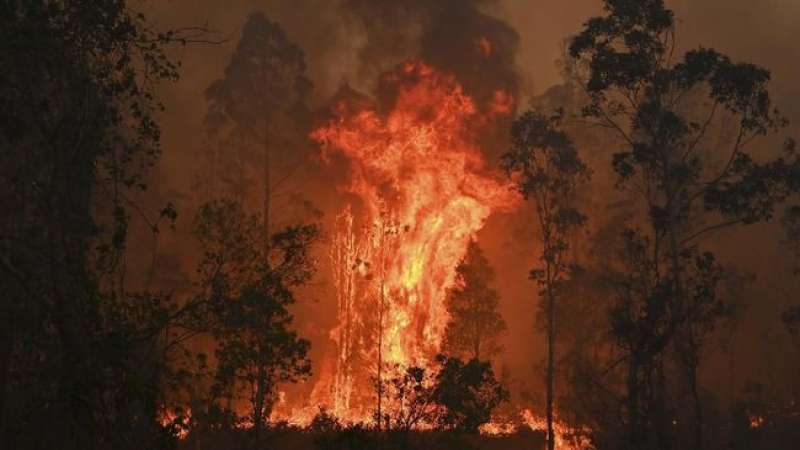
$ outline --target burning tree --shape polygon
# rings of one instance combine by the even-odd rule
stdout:
[[[482,113],[453,77],[442,73],[420,62],[408,62],[381,78],[381,90],[385,104],[380,108],[354,107],[345,101],[336,105],[334,119],[311,135],[322,144],[323,158],[345,158],[350,168],[349,183],[341,188],[352,194],[355,201],[342,215],[334,242],[334,262],[339,303],[339,329],[335,330],[339,354],[336,365],[323,375],[312,398],[319,403],[328,405],[335,414],[346,419],[365,420],[372,416],[369,405],[375,404],[363,394],[370,391],[373,365],[355,364],[356,361],[380,361],[380,367],[428,367],[441,349],[448,317],[445,302],[447,290],[455,281],[454,268],[463,257],[470,241],[492,212],[509,209],[517,202],[514,193],[487,170],[481,151],[477,146],[478,132],[498,114],[499,105],[488,105]],[[395,235],[390,238],[375,229],[389,223]],[[387,380],[395,374],[386,373]]]
[[[448,291],[447,308],[450,318],[445,330],[442,351],[446,354],[479,360],[483,357],[498,355],[500,348],[497,338],[506,328],[506,324],[498,310],[498,294],[490,285],[494,278],[494,271],[477,243],[473,239],[468,246],[466,254],[461,260],[456,268],[456,277],[454,286]]]

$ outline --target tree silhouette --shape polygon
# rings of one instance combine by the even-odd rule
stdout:
[[[705,284],[690,280],[701,272],[713,271],[713,255],[699,250],[700,239],[717,230],[741,224],[749,224],[771,219],[775,205],[786,198],[796,177],[798,164],[791,141],[784,147],[787,156],[759,163],[753,143],[759,138],[781,128],[786,121],[773,109],[767,87],[770,77],[769,71],[751,64],[732,62],[727,56],[703,47],[677,56],[675,21],[672,11],[666,9],[662,0],[606,0],[603,4],[605,15],[588,20],[580,34],[573,39],[568,50],[589,101],[583,112],[584,117],[616,133],[624,148],[613,156],[613,166],[621,186],[637,201],[638,219],[646,225],[644,231],[633,225],[622,234],[627,276],[621,277],[619,303],[613,314],[614,329],[628,358],[627,413],[629,448],[650,448],[654,439],[662,449],[670,446],[672,430],[666,403],[665,351],[677,349],[694,408],[692,447],[702,449],[704,420],[696,380],[703,337],[721,315],[721,308],[705,308],[713,292],[700,295],[692,290],[696,286],[714,290],[713,275]],[[733,137],[721,146],[712,146],[711,130],[723,126],[734,127]],[[636,283],[629,283],[634,272],[640,277]],[[628,333],[637,330],[635,339]]]
[[[141,14],[131,10],[125,1],[39,1],[5,3],[0,8],[0,33],[5,43],[0,53],[0,98],[3,104],[0,120],[0,284],[4,294],[0,306],[0,446],[4,448],[51,447],[92,449],[104,442],[110,445],[125,443],[141,433],[144,445],[156,445],[156,411],[150,327],[132,323],[113,307],[136,300],[158,302],[164,298],[157,295],[136,297],[125,290],[120,262],[126,245],[131,193],[143,189],[145,172],[158,158],[160,130],[153,116],[160,106],[154,95],[157,82],[177,78],[176,67],[164,52],[164,44],[181,39],[181,34],[154,31]],[[148,387],[137,391],[129,388],[134,385]]]
[[[408,367],[389,380],[394,407],[389,414],[389,429],[407,432],[422,424],[431,424],[436,412],[436,406],[433,395],[434,389],[430,371],[420,367]]]
[[[490,364],[473,359],[465,363],[457,358],[451,358],[441,355],[436,359],[440,366],[436,376],[435,385],[432,395],[435,402],[444,409],[438,415],[438,424],[442,429],[463,431],[471,433],[477,433],[480,426],[490,421],[492,411],[503,402],[509,400],[509,393],[496,379]]]
[[[487,355],[496,355],[500,349],[497,339],[506,328],[505,322],[498,311],[498,294],[490,285],[494,278],[494,271],[477,243],[473,239],[469,244],[465,255],[456,268],[455,286],[448,291],[447,306],[450,318],[445,330],[442,351],[448,355],[473,359],[487,358]]]
[[[784,214],[783,223],[785,230],[787,243],[794,256],[794,262],[795,263],[794,272],[795,276],[800,275],[800,243],[800,206],[794,205],[787,208]],[[800,303],[796,303],[787,307],[782,313],[781,318],[784,325],[789,332],[796,348],[800,352]]]
[[[303,119],[308,113],[305,102],[313,84],[303,75],[306,69],[303,52],[291,42],[283,29],[258,11],[249,15],[243,29],[241,38],[225,71],[224,77],[212,83],[205,92],[209,105],[205,123],[212,146],[209,160],[201,184],[209,188],[211,198],[232,196],[242,202],[252,192],[248,180],[248,167],[261,163],[262,171],[255,176],[262,178],[262,212],[265,224],[265,235],[270,236],[269,228],[273,213],[271,206],[274,187],[287,179],[274,180],[272,176],[278,167],[283,173],[292,173],[284,160],[290,149],[296,152],[299,144],[291,140],[306,133],[302,130]]]
[[[785,209],[782,219],[786,237],[786,242],[790,250],[792,251],[796,266],[794,270],[796,274],[800,274],[800,206],[794,205]]]
[[[540,286],[540,297],[544,300],[547,334],[546,414],[549,450],[553,450],[555,445],[553,428],[556,324],[556,300],[561,286],[569,277],[574,265],[569,258],[570,239],[575,230],[583,226],[586,219],[574,206],[576,190],[588,177],[588,170],[568,136],[558,128],[562,119],[560,113],[550,117],[531,111],[524,114],[514,122],[512,129],[512,149],[504,155],[502,163],[506,171],[515,179],[518,190],[528,199],[533,201],[537,215],[537,222],[541,245],[540,265],[531,271],[531,276]]]
[[[269,416],[276,400],[277,384],[285,382],[293,382],[310,375],[310,362],[306,357],[309,347],[308,341],[300,338],[291,328],[293,318],[287,309],[295,300],[292,288],[305,283],[313,272],[313,265],[308,253],[317,232],[314,226],[292,227],[274,235],[269,246],[263,246],[263,222],[259,216],[247,216],[238,204],[230,201],[221,201],[203,206],[197,216],[196,234],[201,242],[205,256],[198,270],[210,315],[211,331],[217,343],[216,391],[248,392],[252,411],[251,416],[255,444],[259,445],[264,422]],[[264,247],[270,249],[269,255],[263,252]]]

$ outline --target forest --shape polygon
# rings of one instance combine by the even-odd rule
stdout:
[[[0,449],[130,450],[779,450],[800,448],[800,152],[795,139],[800,133],[800,4],[792,0],[589,0],[582,2],[499,0],[192,0],[16,0],[0,4]]]

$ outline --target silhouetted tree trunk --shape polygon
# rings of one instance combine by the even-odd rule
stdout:
[[[640,365],[638,355],[631,355],[629,364],[626,383],[627,387],[627,398],[626,398],[628,414],[628,430],[629,448],[635,450],[640,447],[640,442],[639,435],[641,428],[640,420],[641,414],[639,404],[639,392],[640,388],[639,373],[639,369]]]
[[[683,369],[685,380],[692,402],[692,412],[694,416],[694,421],[692,425],[692,445],[694,450],[703,450],[704,420],[703,409],[700,396],[697,375],[699,364],[699,349],[694,336],[690,324],[686,331],[679,336],[677,344],[679,355],[678,354],[679,361]]]
[[[265,115],[263,122],[263,162],[264,194],[262,216],[263,214],[264,240],[264,253],[265,263],[269,266],[270,243],[271,239],[270,230],[270,209],[271,205],[270,148],[269,140],[270,136],[270,124],[268,115]],[[267,392],[267,373],[263,366],[259,366],[257,376],[256,398],[254,404],[254,438],[255,448],[259,450],[261,443],[262,426],[265,419],[264,414],[264,409],[265,399]],[[268,84],[269,80],[265,72],[264,77],[264,82]]]
[[[512,128],[512,149],[503,158],[503,166],[509,174],[516,174],[518,189],[527,199],[532,199],[536,210],[541,242],[540,266],[531,271],[531,277],[540,285],[540,300],[543,296],[547,334],[546,411],[548,450],[555,450],[554,420],[556,312],[555,303],[560,285],[570,278],[574,266],[569,254],[572,233],[585,225],[586,218],[575,206],[575,196],[578,185],[589,178],[589,172],[568,135],[560,129],[564,111],[559,111],[549,117],[530,110],[516,120]]]
[[[264,408],[267,385],[266,377],[267,378],[266,370],[263,366],[259,366],[257,374],[257,383],[254,404],[253,420],[254,444],[254,449],[259,450],[261,445],[262,431],[264,419]]]
[[[695,366],[691,368],[690,379],[690,389],[694,404],[695,421],[694,428],[694,446],[695,450],[702,450],[703,446],[704,422],[703,410],[698,388],[697,377],[697,367]]]
[[[554,388],[555,366],[555,322],[556,318],[555,309],[555,298],[552,287],[553,282],[550,280],[547,287],[547,356],[546,393],[547,397],[546,402],[546,411],[547,431],[548,441],[547,439],[548,450],[554,450],[555,446],[554,431]],[[548,264],[547,271],[549,275],[551,269]]]
[[[8,393],[8,379],[10,368],[10,363],[14,342],[14,327],[9,313],[3,313],[9,317],[3,317],[0,323],[0,444],[7,442],[6,437],[6,400]],[[3,301],[10,302],[9,298]]]
[[[377,378],[377,427],[379,431],[382,429],[383,415],[383,396],[384,392],[383,379],[383,346],[384,334],[385,296],[385,251],[387,231],[386,225],[387,215],[381,215],[380,238],[380,270],[379,301],[378,346],[377,359],[378,357]]]
[[[271,170],[270,139],[270,128],[269,119],[268,117],[264,119],[264,153],[263,160],[264,158],[264,194],[263,211],[265,239],[265,258],[269,255],[270,237],[271,180]]]
[[[477,360],[480,360],[481,354],[480,356],[481,342],[479,337],[480,335],[480,330],[476,329],[475,332],[475,337],[473,345],[473,358]]]

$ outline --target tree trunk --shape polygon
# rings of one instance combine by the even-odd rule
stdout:
[[[702,450],[703,446],[704,421],[702,404],[700,396],[697,378],[697,373],[699,362],[698,349],[694,339],[691,334],[691,330],[689,330],[688,343],[686,351],[692,353],[688,357],[688,363],[687,371],[689,387],[692,398],[695,418],[693,440],[693,448],[696,450]]]
[[[86,380],[96,368],[92,367],[92,352],[89,345],[88,328],[85,323],[86,313],[81,311],[86,298],[85,290],[89,283],[85,272],[86,264],[85,245],[88,240],[87,223],[90,216],[89,200],[92,180],[89,159],[82,155],[76,157],[77,163],[68,164],[63,149],[53,144],[52,160],[53,164],[48,191],[43,200],[47,250],[46,273],[52,310],[50,316],[58,335],[61,353],[60,360],[59,398],[67,405],[75,425],[83,428],[82,433],[76,433],[75,442],[78,448],[95,449],[97,437],[102,431],[95,428],[94,408],[96,404],[95,386],[87,385]]]
[[[548,316],[547,323],[547,350],[548,356],[546,380],[546,396],[547,444],[549,450],[554,450],[555,446],[555,439],[553,423],[554,419],[554,391],[555,353],[554,349],[555,345],[555,303],[554,294],[552,290],[552,280],[548,280],[547,291],[547,312]]]
[[[265,257],[268,257],[270,244],[270,225],[271,191],[271,169],[270,146],[270,134],[269,119],[265,117],[264,124],[264,188],[263,215],[265,238]]]
[[[703,446],[703,440],[704,422],[702,404],[699,395],[699,391],[697,381],[696,366],[691,369],[691,374],[690,378],[691,382],[691,388],[694,405],[695,418],[694,449],[697,450],[702,450]]]
[[[379,320],[378,353],[377,382],[377,429],[381,431],[383,418],[382,413],[383,387],[382,376],[383,356],[382,349],[383,345],[384,323],[385,295],[385,260],[386,217],[381,217],[380,242],[380,288]]]
[[[269,118],[265,117],[263,127],[264,138],[263,146],[264,196],[262,209],[264,232],[264,254],[265,262],[269,265],[269,256],[271,244],[270,218],[271,198],[271,174],[270,141],[270,127]],[[267,385],[266,374],[265,368],[259,363],[257,379],[256,397],[254,403],[254,412],[253,416],[254,424],[254,449],[259,450],[261,446],[262,436],[262,431],[264,420],[264,410]]]
[[[9,315],[9,319],[3,321],[3,330],[0,334],[0,447],[6,445],[6,398],[8,394],[8,376],[11,366],[11,358],[14,342],[14,330]]]
[[[254,444],[253,447],[256,450],[260,449],[262,427],[264,419],[264,404],[266,393],[266,372],[263,366],[260,365],[258,371],[256,392],[254,400],[253,423]]]
[[[673,441],[672,420],[668,413],[666,399],[667,395],[666,380],[666,376],[664,368],[664,358],[662,357],[653,362],[656,373],[656,383],[651,396],[653,397],[651,409],[655,412],[651,415],[654,423],[657,441],[660,450],[665,450],[672,449]]]
[[[629,445],[630,450],[639,450],[640,421],[639,400],[639,388],[640,388],[638,376],[639,372],[639,364],[637,354],[631,355],[631,361],[628,368],[627,383],[627,406],[629,418],[629,429],[628,433]]]
[[[382,381],[382,356],[383,334],[383,286],[381,286],[381,293],[380,298],[381,304],[379,308],[379,328],[378,351],[377,383],[377,427],[379,431],[381,431],[383,418],[382,413],[383,384]]]

